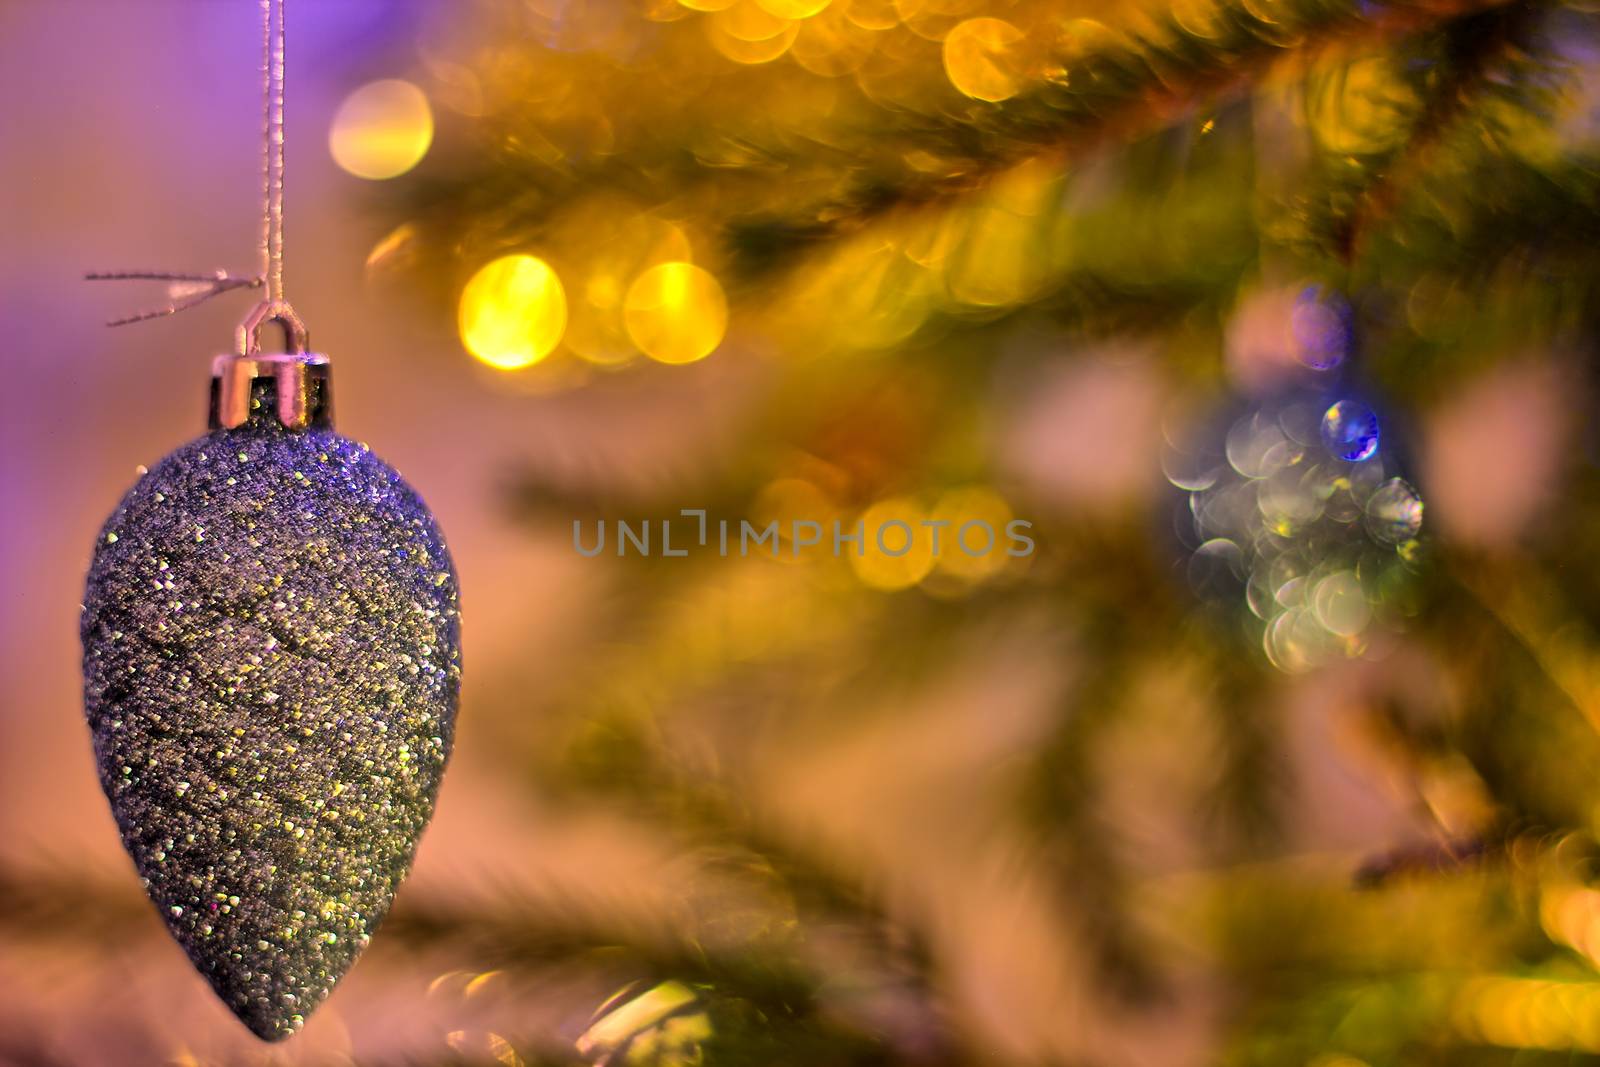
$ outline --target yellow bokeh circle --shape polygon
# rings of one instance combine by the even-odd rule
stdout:
[[[827,77],[836,77],[857,70],[876,46],[875,34],[851,23],[840,8],[834,7],[802,24],[791,49],[795,62],[812,73]]]
[[[501,370],[516,370],[539,362],[559,344],[567,325],[567,299],[559,278],[549,265],[535,256],[518,254],[502,257],[485,266],[469,281],[462,294],[459,311],[459,326],[463,344],[477,360]]]
[[[1015,95],[1021,89],[1022,75],[1018,54],[1025,39],[1024,33],[1014,25],[996,18],[981,17],[966,20],[950,30],[943,43],[943,62],[949,80],[958,91],[971,98],[988,101],[1001,101]]]
[[[843,0],[844,10],[849,21],[859,28],[874,31],[892,29],[900,23],[900,17],[893,0]]]
[[[755,0],[761,7],[772,15],[785,19],[796,20],[809,18],[817,14],[827,7],[831,0]]]
[[[702,359],[716,349],[725,336],[729,311],[722,287],[712,274],[688,262],[667,262],[648,269],[631,284],[624,301],[624,321],[630,339],[643,353],[664,364],[682,364]]]
[[[948,522],[937,558],[937,567],[946,574],[973,582],[987,578],[1004,569],[1011,561],[1012,542],[1009,527],[1015,515],[1003,497],[987,487],[975,486],[950,491],[944,494],[933,508],[934,518]]]
[[[833,526],[837,511],[831,500],[817,485],[802,478],[787,477],[774,480],[761,490],[751,508],[751,517],[757,527],[763,529],[775,521],[777,525],[776,552],[780,561],[793,562],[823,556],[833,551]]]
[[[355,90],[341,103],[330,128],[329,141],[331,154],[339,166],[352,175],[371,180],[390,179],[405,173],[421,162],[431,146],[434,132],[434,119],[428,99],[421,89],[407,81],[388,79],[369,83]]]
[[[784,54],[794,42],[799,30],[799,22],[773,14],[752,0],[740,0],[733,7],[712,14],[704,23],[706,34],[713,47],[726,58],[743,65],[756,65],[773,61]]]
[[[1402,67],[1387,56],[1373,56],[1347,64],[1331,64],[1313,73],[1307,85],[1306,114],[1313,134],[1326,150],[1341,155],[1376,154],[1393,148],[1407,135],[1420,102]]]
[[[737,40],[752,43],[772,40],[783,35],[792,28],[792,20],[772,13],[762,6],[749,0],[744,0],[735,6],[715,15],[712,21],[716,30]]]
[[[905,590],[926,578],[935,563],[931,532],[924,522],[927,517],[925,510],[912,498],[902,497],[881,501],[867,508],[860,516],[856,529],[848,532],[861,534],[860,546],[849,550],[849,561],[858,579],[868,586],[885,591]]]
[[[707,23],[711,27],[708,34],[714,48],[727,59],[740,64],[751,66],[772,62],[785,54],[798,36],[799,24],[791,22],[775,36],[762,40],[748,41],[732,35],[714,23]]]
[[[624,321],[624,303],[629,287],[641,272],[660,263],[690,259],[693,246],[678,226],[644,212],[627,199],[601,196],[574,210],[548,239],[569,249],[576,259],[570,266],[569,317],[563,345],[587,363],[617,367],[641,355],[627,333]]]

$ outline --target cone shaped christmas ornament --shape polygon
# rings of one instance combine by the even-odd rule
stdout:
[[[152,466],[116,507],[95,545],[82,618],[86,708],[101,780],[127,849],[167,927],[222,1000],[258,1037],[274,1041],[295,1032],[349,970],[388,911],[431,813],[451,746],[460,677],[458,589],[451,560],[430,510],[398,474],[364,447],[334,432],[328,359],[307,351],[306,332],[289,304],[270,296],[242,325],[234,353],[215,359],[210,396],[210,431]],[[285,328],[289,353],[264,354],[260,334],[274,322]]]

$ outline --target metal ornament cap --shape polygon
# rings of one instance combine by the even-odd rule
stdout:
[[[395,471],[366,449],[313,418],[296,427],[279,418],[279,377],[251,374],[248,417],[236,427],[222,426],[171,453],[140,478],[106,522],[94,551],[82,619],[86,710],[101,780],[125,845],[167,927],[222,1000],[260,1038],[277,1041],[298,1029],[353,964],[387,913],[431,814],[452,743],[461,674],[458,583],[444,539],[426,505]]]
[[[236,429],[243,426],[258,412],[268,408],[285,428],[296,430],[311,428],[327,429],[332,427],[332,385],[328,358],[314,352],[276,355],[220,355],[214,361],[208,425],[210,429]],[[271,382],[270,395],[262,395],[259,382]]]

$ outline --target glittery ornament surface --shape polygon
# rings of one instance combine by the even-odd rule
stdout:
[[[127,847],[169,929],[226,1004],[259,1036],[273,1041],[297,1030],[354,962],[387,912],[429,818],[451,745],[460,674],[457,584],[448,552],[425,505],[395,472],[364,447],[326,430],[292,432],[259,417],[242,429],[216,431],[170,454],[135,485],[103,529],[90,570],[83,622],[87,713],[103,784]]]
[[[1417,571],[1423,563],[1423,499],[1397,472],[1402,466],[1398,448],[1381,442],[1377,415],[1365,404],[1333,393],[1291,393],[1258,401],[1229,417],[1221,440],[1199,428],[1188,440],[1173,444],[1164,460],[1169,480],[1186,494],[1177,525],[1189,551],[1185,566],[1192,587],[1206,599],[1249,611],[1268,660],[1286,672],[1304,671],[1335,658],[1360,655],[1403,624],[1403,616],[1414,610]]]

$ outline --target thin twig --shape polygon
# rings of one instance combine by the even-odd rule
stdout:
[[[1450,26],[1445,41],[1451,52],[1447,68],[1400,148],[1375,171],[1372,181],[1359,192],[1349,216],[1339,221],[1332,236],[1338,256],[1348,265],[1359,259],[1366,237],[1384,225],[1397,208],[1405,191],[1432,165],[1434,152],[1459,118],[1468,113],[1474,101],[1485,88],[1493,85],[1497,65],[1522,49],[1525,32],[1535,12],[1535,5],[1524,0],[1515,0],[1502,6],[1493,6],[1466,16]]]
[[[85,275],[85,281],[116,281],[139,280],[202,284],[204,288],[173,300],[164,306],[109,321],[107,325],[112,327],[130,324],[173,315],[204,303],[221,294],[243,288],[260,288],[264,283],[263,277],[234,275],[220,270],[203,274],[167,271],[116,271],[90,272]]]

